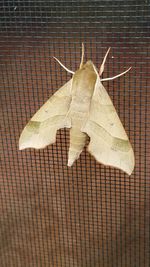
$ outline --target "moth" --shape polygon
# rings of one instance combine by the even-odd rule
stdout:
[[[103,81],[112,80],[128,72],[130,68],[122,73],[110,78],[102,79],[101,76],[103,72],[106,59],[110,50],[109,47],[98,72],[91,59],[84,63],[84,46],[82,43],[82,55],[79,69],[74,72],[65,67],[57,58],[55,58],[64,69],[73,75],[71,79],[60,88],[37,112],[31,119],[22,131],[19,141],[19,149],[33,148],[40,149],[45,147],[55,142],[57,130],[65,127],[70,129],[70,142],[68,160],[68,166],[72,166],[74,162],[78,159],[85,145],[88,138],[90,138],[88,150],[99,163],[121,169],[129,175],[133,172],[135,162],[133,150],[126,133],[109,96],[101,82]]]

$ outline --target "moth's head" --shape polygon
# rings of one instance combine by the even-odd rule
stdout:
[[[86,63],[81,66],[81,69],[92,70],[90,71],[94,70],[94,65],[92,61],[90,60],[89,59]]]
[[[97,70],[95,66],[91,60],[88,60],[86,63],[81,66],[80,67],[81,70],[85,70],[89,72],[93,72],[92,73],[94,72],[97,76],[98,74]]]

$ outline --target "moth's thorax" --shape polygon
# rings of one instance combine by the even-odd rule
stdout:
[[[91,97],[93,93],[97,76],[97,75],[94,69],[92,61],[87,61],[81,68],[77,70],[73,76],[72,91],[72,95],[77,95],[78,97],[82,96],[81,97],[85,96],[87,97]]]
[[[97,77],[97,75],[94,69],[93,64],[91,61],[87,61],[81,68],[77,70],[73,76],[72,87],[71,93],[72,95],[72,99],[70,107],[70,110],[73,117],[77,116],[78,118],[83,119],[85,115],[85,114],[89,112],[90,105],[94,90]]]

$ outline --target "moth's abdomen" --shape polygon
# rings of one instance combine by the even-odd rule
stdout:
[[[68,162],[68,166],[72,166],[75,160],[79,158],[80,153],[82,152],[83,148],[84,147],[86,142],[87,136],[86,134],[81,132],[79,128],[73,126],[70,130],[70,144],[69,151]]]
[[[74,95],[71,102],[70,109],[69,117],[71,118],[71,123],[72,127],[70,130],[70,145],[69,149],[68,166],[72,166],[75,160],[79,158],[80,153],[81,153],[86,142],[87,136],[85,133],[81,132],[81,129],[86,120],[89,113],[91,98],[85,94],[81,95]]]

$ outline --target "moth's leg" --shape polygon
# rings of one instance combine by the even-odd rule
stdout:
[[[70,70],[66,67],[55,57],[53,57],[66,71],[72,74],[74,74],[74,72]]]
[[[99,70],[99,76],[101,76],[104,70],[104,66],[109,52],[110,50],[110,46],[105,55],[102,63]]]
[[[82,68],[84,60],[84,51],[85,51],[84,47],[84,43],[82,43],[82,52],[80,66],[80,70]]]
[[[130,71],[131,67],[130,68],[123,72],[115,76],[108,78],[101,79],[101,81],[106,81],[115,79],[125,74],[129,71]]]

